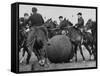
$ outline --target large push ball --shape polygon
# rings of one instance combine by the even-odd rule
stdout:
[[[68,37],[64,35],[57,35],[53,37],[48,41],[47,49],[46,47],[48,58],[51,62],[56,63],[67,62],[72,58],[74,53],[73,54],[72,43],[70,41],[69,37]]]

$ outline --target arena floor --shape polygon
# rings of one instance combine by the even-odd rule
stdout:
[[[52,70],[61,69],[65,69],[78,68],[83,68],[96,67],[96,61],[86,61],[84,62],[81,61],[77,62],[65,63],[61,63],[55,64],[53,63],[49,64],[49,68],[48,66],[46,67],[42,67],[37,64],[34,66],[32,66],[32,63],[28,64],[30,65],[20,64],[19,69],[20,73],[21,71],[34,71],[47,70]],[[32,69],[33,67],[33,70]]]
[[[84,45],[82,49],[83,49],[83,53],[85,57],[86,61],[84,62],[81,55],[79,49],[77,52],[77,56],[78,60],[79,61],[75,62],[75,58],[73,57],[72,61],[68,63],[56,63],[58,64],[50,63],[48,68],[48,66],[42,67],[38,65],[40,64],[38,64],[36,56],[35,57],[34,52],[30,60],[30,64],[28,65],[25,64],[26,56],[27,58],[27,53],[25,54],[25,58],[23,62],[24,63],[19,64],[19,69],[20,73],[22,71],[33,71],[46,70],[50,70],[63,69],[77,68],[85,68],[92,67],[96,67],[96,61],[89,61],[89,57],[90,59],[89,55],[90,56],[88,52],[85,48]],[[20,59],[21,57],[22,52],[20,52],[19,57],[20,55]],[[92,60],[94,58],[92,55]],[[33,66],[31,65],[34,64]]]

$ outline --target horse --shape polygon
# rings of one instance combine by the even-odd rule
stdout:
[[[94,22],[90,20],[87,20],[89,21],[85,24],[87,25],[83,27],[82,30],[80,30],[74,26],[70,26],[71,24],[67,22],[66,25],[66,26],[69,25],[68,27],[64,27],[64,29],[71,40],[75,47],[75,52],[76,58],[77,56],[77,47],[81,48],[80,49],[80,52],[82,56],[83,60],[85,60],[85,58],[82,52],[81,44],[82,45],[84,45],[89,53],[90,54],[90,58],[91,60],[91,55],[94,54],[95,59],[96,57],[96,52],[95,51],[91,51],[91,49],[94,50],[96,50],[96,22]],[[92,33],[87,32],[84,30],[89,30],[90,29]],[[76,59],[77,62],[77,58]]]
[[[96,26],[96,22],[91,20],[92,19],[89,19],[86,24],[84,28],[83,35],[85,36],[83,36],[85,40],[84,39],[83,45],[84,43],[86,47],[87,45],[87,49],[90,50],[91,50],[90,57],[93,53],[94,56],[94,59],[96,59],[96,48],[97,50],[96,45],[96,38],[97,34],[96,31],[97,27]],[[88,32],[89,29],[91,32]],[[90,46],[91,48],[92,49],[89,48]]]
[[[29,64],[29,61],[33,51],[37,57],[37,58],[39,62],[43,62],[45,60],[43,59],[47,57],[46,54],[45,49],[46,43],[48,39],[48,36],[47,27],[45,27],[45,25],[49,20],[45,22],[46,23],[40,26],[37,26],[29,27],[29,31],[27,31],[27,29],[25,25],[24,26],[24,21],[21,27],[21,24],[19,27],[19,49],[20,51],[23,47],[23,52],[22,56],[23,56],[20,61],[21,64],[24,58],[25,52],[27,52],[28,56],[27,54],[26,64]]]
[[[82,46],[82,37],[83,39],[81,31],[73,26],[72,26],[67,28],[64,30],[68,32],[67,33],[66,35],[70,38],[70,40],[72,43],[74,47],[73,50],[75,50],[75,61],[77,61],[77,48],[79,47],[81,55],[82,55],[83,60],[85,60],[85,58],[83,54],[81,44]]]
[[[40,62],[44,60],[44,58],[48,57],[46,55],[45,46],[46,48],[46,43],[48,40],[48,35],[46,27],[42,25],[43,26],[35,26],[31,27],[29,33],[28,31],[27,37],[25,43],[25,50],[26,50],[28,55],[26,60],[26,64],[29,64],[29,61],[32,54],[33,51],[37,57],[38,61]],[[41,66],[41,63],[40,64]]]

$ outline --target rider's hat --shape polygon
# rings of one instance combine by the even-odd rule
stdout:
[[[59,18],[63,18],[63,16],[59,16]]]

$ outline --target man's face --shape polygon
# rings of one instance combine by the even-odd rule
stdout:
[[[23,17],[25,18],[23,19],[28,19],[30,17],[27,15]]]
[[[59,18],[60,22],[63,21],[63,18]]]
[[[77,15],[79,19],[81,17],[83,17],[81,15]]]

